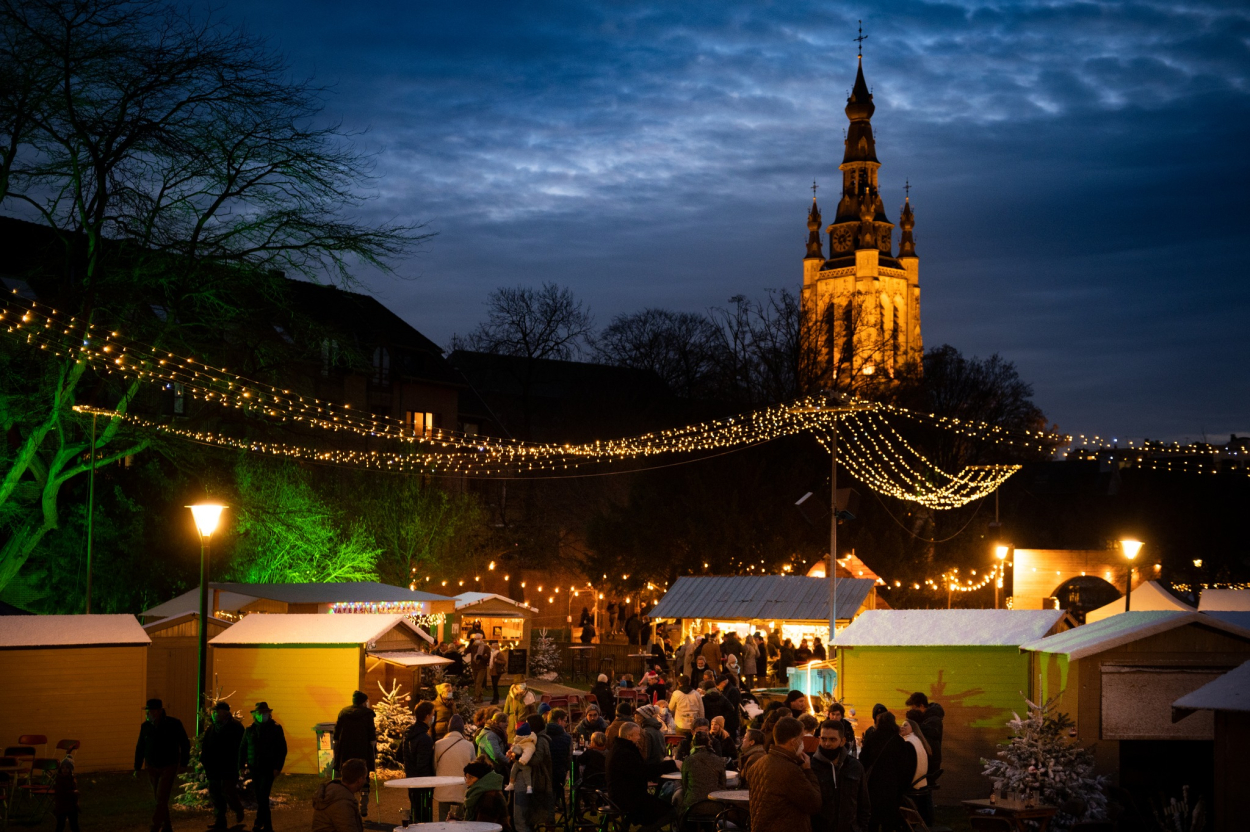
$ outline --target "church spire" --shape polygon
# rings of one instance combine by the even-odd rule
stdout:
[[[905,189],[907,193],[904,205],[901,211],[899,223],[901,234],[899,249],[899,258],[917,258],[913,234],[914,224],[914,215],[909,200],[909,194],[910,186],[908,181]]]
[[[805,259],[824,260],[823,247],[820,234],[820,230],[822,219],[816,200],[816,191],[818,187],[814,179],[812,187],[813,199],[807,222],[809,232]]]

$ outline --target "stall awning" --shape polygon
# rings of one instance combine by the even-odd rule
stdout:
[[[451,664],[451,660],[446,658],[416,651],[370,651],[366,652],[369,657],[405,667],[418,667]]]
[[[823,579],[794,576],[697,576],[679,578],[649,614],[653,618],[676,619],[696,618],[727,621],[744,620],[827,621],[829,613],[829,582]],[[875,584],[872,579],[838,579],[837,584],[837,610],[839,620],[850,619],[857,615]]]

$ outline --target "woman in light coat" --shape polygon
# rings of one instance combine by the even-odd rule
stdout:
[[[463,776],[463,769],[476,758],[473,742],[465,737],[463,720],[458,714],[451,717],[446,735],[434,745],[435,772],[437,776]],[[442,821],[446,820],[448,811],[453,804],[464,804],[466,787],[463,785],[435,787],[433,794],[435,805],[437,820]]]
[[[751,689],[754,685],[758,665],[759,653],[757,642],[753,636],[748,635],[744,642],[742,654],[741,670],[746,689]]]

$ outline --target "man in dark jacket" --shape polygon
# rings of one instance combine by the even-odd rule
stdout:
[[[272,712],[266,701],[257,702],[252,712],[254,723],[246,728],[239,749],[239,760],[240,768],[246,767],[249,771],[257,804],[257,814],[253,832],[272,832],[269,798],[276,777],[284,766],[287,752],[287,745],[282,727],[273,721]]]
[[[736,740],[740,725],[740,708],[742,699],[740,690],[732,673],[724,672],[717,679],[717,687],[728,706],[721,712],[725,719],[725,727]]]
[[[628,702],[620,702],[616,708],[616,717],[613,722],[609,725],[605,733],[608,739],[609,743],[618,736],[620,730],[626,724],[634,722],[634,710],[632,705]]]
[[[147,716],[140,730],[134,756],[134,772],[137,777],[140,769],[146,766],[156,805],[150,827],[152,832],[168,832],[172,829],[169,808],[169,801],[179,768],[189,764],[190,744],[185,730],[180,720],[167,716],[161,699],[148,699],[145,708]]]
[[[836,723],[840,728],[843,734],[844,742],[843,746],[851,757],[858,758],[858,748],[855,742],[854,726],[845,717],[845,707],[840,703],[835,701],[828,706],[826,714],[827,720]]]
[[[554,708],[547,715],[548,721],[544,732],[548,740],[550,747],[553,782],[557,803],[563,795],[562,785],[569,775],[572,746],[572,736],[567,732],[568,712],[561,708]]]
[[[640,745],[644,740],[642,729],[634,723],[626,723],[613,741],[606,762],[606,777],[609,796],[613,803],[623,811],[629,824],[643,826],[645,832],[659,827],[670,821],[675,813],[672,804],[651,794],[648,787],[649,781],[659,781],[663,774],[676,770],[676,764],[669,760],[659,765],[647,765]]]
[[[939,703],[930,702],[925,694],[916,691],[906,701],[907,708],[913,709],[906,714],[906,718],[914,719],[920,724],[921,730],[932,751],[928,765],[928,782],[934,789],[941,768],[944,709]]]
[[[349,760],[356,759],[365,761],[368,773],[376,769],[376,732],[374,711],[368,707],[368,696],[361,691],[354,691],[351,705],[344,708],[338,713],[333,738],[334,772],[342,780],[342,764]],[[361,816],[367,817],[369,793],[368,787],[360,792]]]
[[[616,714],[616,701],[606,674],[599,674],[596,684],[592,687],[590,693],[594,696],[601,715],[605,717]]]
[[[434,706],[432,702],[424,701],[417,705],[414,712],[415,723],[407,730],[402,748],[404,768],[406,777],[426,777],[435,776],[434,753],[434,742],[431,730],[434,719]],[[432,821],[433,789],[408,789],[412,813],[411,817],[414,823],[426,823]]]
[[[227,807],[235,811],[236,823],[243,824],[244,812],[237,788],[239,769],[239,749],[244,733],[243,726],[233,718],[228,702],[218,702],[214,707],[210,723],[201,737],[200,758],[208,784],[208,792],[215,814],[215,821],[210,829],[226,829]]]
[[[797,719],[787,716],[778,720],[774,728],[772,744],[767,753],[750,767],[745,777],[749,792],[750,825],[753,832],[812,832],[811,816],[819,811],[821,806],[820,786],[807,755],[803,752],[802,727]]]
[[[841,723],[827,719],[819,728],[819,747],[811,759],[811,765],[819,783],[822,797],[821,809],[812,819],[813,832],[867,832],[871,808],[867,790],[867,779],[862,765],[849,754]]]

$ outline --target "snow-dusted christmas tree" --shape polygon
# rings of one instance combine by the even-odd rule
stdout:
[[[529,671],[532,676],[548,681],[555,681],[558,677],[558,672],[561,665],[560,653],[553,638],[549,636],[549,631],[545,628],[540,630],[533,646],[533,654],[529,660]]]
[[[402,688],[396,680],[389,692],[378,682],[383,697],[374,707],[377,742],[377,756],[376,765],[379,772],[403,772],[402,743],[407,730],[415,721],[409,706],[411,696],[402,692]]]
[[[985,767],[983,774],[993,780],[995,788],[1003,788],[1009,795],[1030,791],[1044,804],[1059,806],[1072,799],[1083,801],[1087,808],[1085,817],[1099,819],[1106,815],[1105,776],[1094,774],[1094,756],[1089,749],[1080,747],[1069,735],[1073,724],[1066,714],[1052,712],[1057,697],[1038,705],[1026,699],[1028,714],[1026,719],[1013,712],[1013,719],[1007,723],[1012,732],[1012,738],[1001,745],[995,761],[981,759]]]

